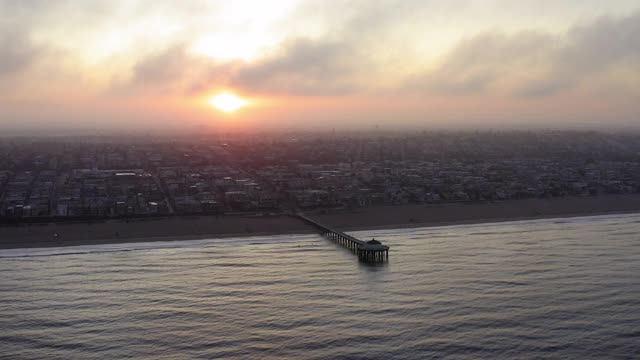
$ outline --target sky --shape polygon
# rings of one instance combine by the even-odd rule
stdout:
[[[614,129],[640,128],[640,3],[636,0],[316,0],[231,1],[165,0],[0,0],[0,113],[0,134],[40,133],[44,134],[130,132],[148,133],[213,130],[236,131],[279,129],[452,129],[559,128]],[[238,96],[240,109],[226,113],[215,106],[218,94]]]

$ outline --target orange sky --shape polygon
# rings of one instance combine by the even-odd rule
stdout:
[[[26,1],[0,3],[0,12],[11,15],[0,20],[0,129],[5,133],[67,131],[141,131],[154,132],[201,129],[252,130],[261,129],[400,128],[450,128],[569,127],[596,128],[639,127],[640,67],[640,6],[636,1],[512,0],[424,0],[348,1],[292,0],[273,2],[255,1],[96,1],[54,2]],[[226,92],[247,101],[247,105],[231,113],[212,106],[211,98]]]

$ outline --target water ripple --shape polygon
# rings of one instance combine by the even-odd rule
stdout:
[[[262,359],[309,359],[542,358],[637,358],[640,348],[640,214],[586,218],[541,220],[504,223],[353,232],[362,239],[374,236],[391,245],[390,263],[380,266],[360,265],[352,254],[315,235],[304,235],[90,246],[54,249],[0,250],[0,358],[15,359],[100,359],[104,358],[169,359],[199,358]]]

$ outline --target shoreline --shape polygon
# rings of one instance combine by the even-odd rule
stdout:
[[[0,249],[38,248],[167,241],[197,240],[211,238],[223,238],[303,234],[315,233],[314,229],[295,218],[284,215],[263,217],[249,216],[206,216],[160,219],[148,219],[136,221],[111,220],[95,223],[48,223],[0,227]],[[306,213],[321,222],[344,231],[382,230],[496,223],[518,221],[640,213],[640,194],[626,195],[609,195],[593,197],[511,200],[491,203],[471,204],[450,203],[446,204],[392,205],[373,206],[349,212],[333,212],[315,211]],[[53,233],[58,233],[59,237],[54,237]]]
[[[552,216],[539,216],[523,217],[483,219],[458,221],[451,221],[435,223],[431,222],[423,223],[409,223],[394,225],[389,225],[362,227],[345,228],[344,231],[366,231],[402,229],[423,228],[437,227],[460,226],[464,225],[495,224],[515,222],[526,221],[562,219],[569,219],[587,217],[594,217],[612,215],[623,215],[640,214],[640,210],[631,210],[627,211],[622,211],[595,213],[577,213]]]

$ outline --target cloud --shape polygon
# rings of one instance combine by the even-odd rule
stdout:
[[[32,26],[35,20],[35,15],[33,12],[33,7],[40,6],[41,3],[37,1],[30,2],[14,1],[9,0],[0,3],[0,13],[7,14],[11,16],[4,16],[0,21],[0,78],[5,78],[25,70],[44,54],[44,48],[35,44],[32,40],[30,34]]]
[[[147,55],[138,60],[132,67],[130,76],[122,80],[114,80],[110,90],[111,94],[127,95],[140,94],[166,94],[189,95],[195,94],[216,86],[229,86],[229,79],[239,66],[240,62],[229,62],[221,63],[207,57],[195,55],[189,52],[187,44],[179,43],[167,48]]]
[[[570,30],[568,37],[568,44],[559,51],[558,59],[565,68],[569,66],[575,70],[585,72],[592,71],[615,64],[626,59],[637,59],[640,54],[640,11],[626,17],[616,18],[604,17],[589,25],[577,26]]]
[[[365,88],[359,83],[358,75],[366,62],[358,54],[358,50],[348,43],[300,38],[286,41],[274,51],[264,57],[251,62],[237,61],[219,62],[210,58],[190,54],[184,44],[175,45],[160,52],[149,55],[136,63],[132,70],[132,75],[125,85],[130,90],[192,93],[216,87],[231,87],[250,92],[262,92],[272,94],[286,94],[319,96],[343,94],[361,90]],[[118,84],[117,89],[124,89]]]
[[[199,57],[189,53],[186,45],[177,45],[142,59],[133,70],[132,83],[145,88],[160,87],[174,91],[193,92],[217,86],[228,86],[252,92],[314,96],[328,96],[350,94],[365,94],[371,91],[390,92],[428,93],[438,95],[510,95],[520,97],[539,97],[577,90],[596,91],[601,88],[617,90],[622,93],[636,88],[623,74],[633,74],[640,66],[640,11],[620,18],[604,17],[590,23],[575,26],[563,34],[554,34],[537,31],[523,31],[513,34],[486,32],[462,40],[446,53],[436,65],[422,65],[400,53],[382,63],[370,55],[381,49],[371,48],[369,37],[357,36],[349,24],[361,26],[381,16],[377,10],[370,16],[353,17],[352,22],[344,25],[336,37],[288,39],[262,57],[251,62],[233,61],[222,63],[209,58]],[[404,67],[413,67],[420,70],[404,77],[391,71]],[[639,83],[640,75],[634,75]]]
[[[0,53],[0,77],[13,74],[29,67],[42,53],[42,49],[32,44],[26,34],[19,32],[6,32],[1,34],[0,35],[0,49],[2,49]]]
[[[547,96],[581,87],[592,88],[602,85],[601,82],[617,81],[609,74],[638,67],[640,59],[640,11],[625,17],[617,18],[606,17],[588,24],[575,26],[562,36],[530,31],[509,35],[494,32],[481,34],[462,41],[444,56],[439,65],[407,80],[406,87],[414,90],[419,89],[438,94],[480,94],[487,93],[510,94],[518,96]],[[640,74],[636,80],[640,81]]]
[[[373,118],[406,119],[483,117],[509,121],[537,118],[543,103],[548,117],[597,117],[637,119],[637,97],[640,93],[640,15],[637,0],[602,1],[502,0],[471,1],[467,0],[309,0],[279,4],[288,9],[270,14],[267,7],[256,7],[245,11],[251,2],[206,1],[136,0],[126,1],[54,2],[46,0],[5,0],[0,2],[0,37],[0,115],[9,118],[10,107],[27,117],[54,117],[63,107],[83,119],[114,107],[124,120],[129,114],[156,119],[156,115],[145,115],[141,109],[166,113],[191,103],[193,98],[211,90],[228,86],[248,94],[323,97],[331,97],[331,101],[293,99],[286,112],[299,119],[300,104],[318,104],[317,119]],[[196,53],[201,42],[226,59],[235,56],[250,60],[221,60]],[[578,19],[597,19],[577,24],[563,34],[560,30]],[[238,55],[233,53],[236,42],[242,45]],[[274,106],[273,115],[274,119],[282,116]],[[479,107],[479,114],[468,114]],[[59,105],[58,110],[45,105]]]
[[[138,88],[157,87],[167,87],[184,77],[184,75],[192,65],[193,60],[189,58],[185,51],[185,46],[178,44],[158,52],[151,54],[135,64],[132,71],[133,75],[129,82],[130,85],[134,85]]]
[[[330,41],[323,41],[304,39],[293,39],[282,45],[279,51],[257,62],[240,67],[236,71],[231,80],[231,84],[245,89],[276,93],[283,93],[307,95],[332,95],[346,93],[353,91],[358,87],[356,78],[358,74],[359,66],[364,66],[364,62],[360,57],[356,48],[353,44]]]
[[[410,87],[421,88],[426,88],[436,93],[457,94],[473,94],[487,92],[494,90],[495,86],[507,78],[518,75],[523,70],[541,64],[540,53],[548,51],[548,37],[535,33],[523,33],[511,38],[503,34],[487,33],[462,41],[449,52],[439,66],[428,71],[416,79],[410,79]]]
[[[358,1],[316,2],[312,1],[303,3],[294,15],[312,22],[311,17],[323,18],[331,30],[316,36],[290,36],[274,47],[264,52],[262,57],[249,61],[238,60],[223,62],[189,53],[187,41],[171,46],[158,53],[154,53],[139,60],[133,68],[128,87],[151,91],[154,86],[162,87],[162,91],[195,92],[218,86],[228,86],[250,92],[312,96],[327,96],[363,93],[376,88],[378,80],[385,75],[375,50],[383,41],[382,33],[398,18],[409,11],[410,6],[401,1]]]

